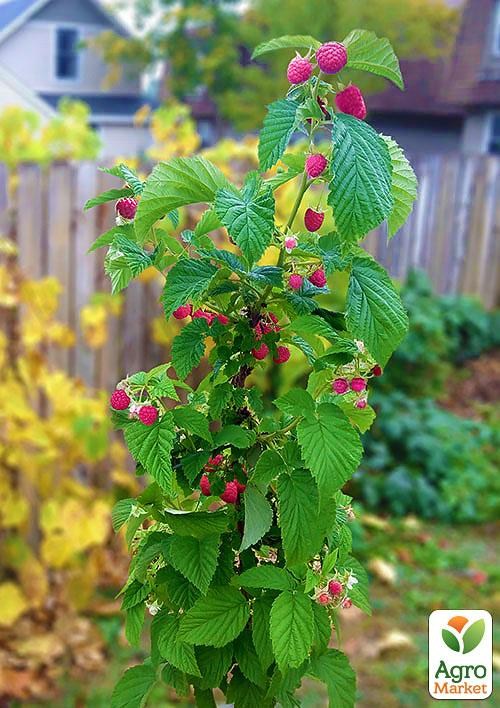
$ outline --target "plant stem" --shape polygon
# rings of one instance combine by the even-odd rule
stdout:
[[[309,186],[307,177],[307,173],[304,169],[304,171],[296,200],[289,218],[285,226],[285,231],[288,231],[292,226],[303,198]]]

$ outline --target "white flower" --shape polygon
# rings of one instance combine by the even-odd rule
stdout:
[[[155,602],[149,603],[147,602],[145,603],[150,615],[153,616],[157,615],[160,610],[162,605],[158,601],[158,600],[153,601]]]
[[[348,578],[346,582],[346,585],[349,591],[352,589],[354,585],[358,584],[358,581],[356,577],[351,573]]]

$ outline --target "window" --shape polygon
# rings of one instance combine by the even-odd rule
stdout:
[[[500,154],[500,113],[496,113],[491,116],[490,120],[490,124],[488,146],[488,152],[491,154]]]
[[[77,29],[69,28],[58,28],[56,35],[56,64],[55,68],[57,78],[62,79],[77,79],[79,71],[79,52],[78,48],[79,40],[79,34]]]
[[[494,56],[500,57],[500,0],[497,0],[494,12],[493,33],[493,42],[492,51]]]

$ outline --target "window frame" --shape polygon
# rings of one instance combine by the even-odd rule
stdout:
[[[57,82],[68,83],[73,83],[80,80],[82,71],[82,59],[81,52],[77,49],[75,53],[76,63],[76,71],[74,76],[60,76],[58,72],[59,54],[59,33],[62,31],[69,31],[74,32],[76,36],[76,40],[75,44],[78,45],[82,38],[81,28],[76,24],[59,24],[54,27],[53,36],[53,77]]]
[[[486,154],[491,155],[500,155],[500,111],[492,111],[488,116],[487,124],[486,143]],[[490,149],[493,143],[495,121],[498,121],[498,125],[499,131],[497,140],[499,147],[498,151],[495,152]]]
[[[491,50],[493,56],[500,59],[500,0],[496,0],[495,7],[493,13],[494,14],[493,21],[492,43]]]

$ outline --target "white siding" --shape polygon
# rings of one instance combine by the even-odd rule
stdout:
[[[115,125],[103,125],[99,127],[98,132],[102,142],[102,158],[115,158],[119,156],[141,155],[152,143],[151,134],[147,128]]]

